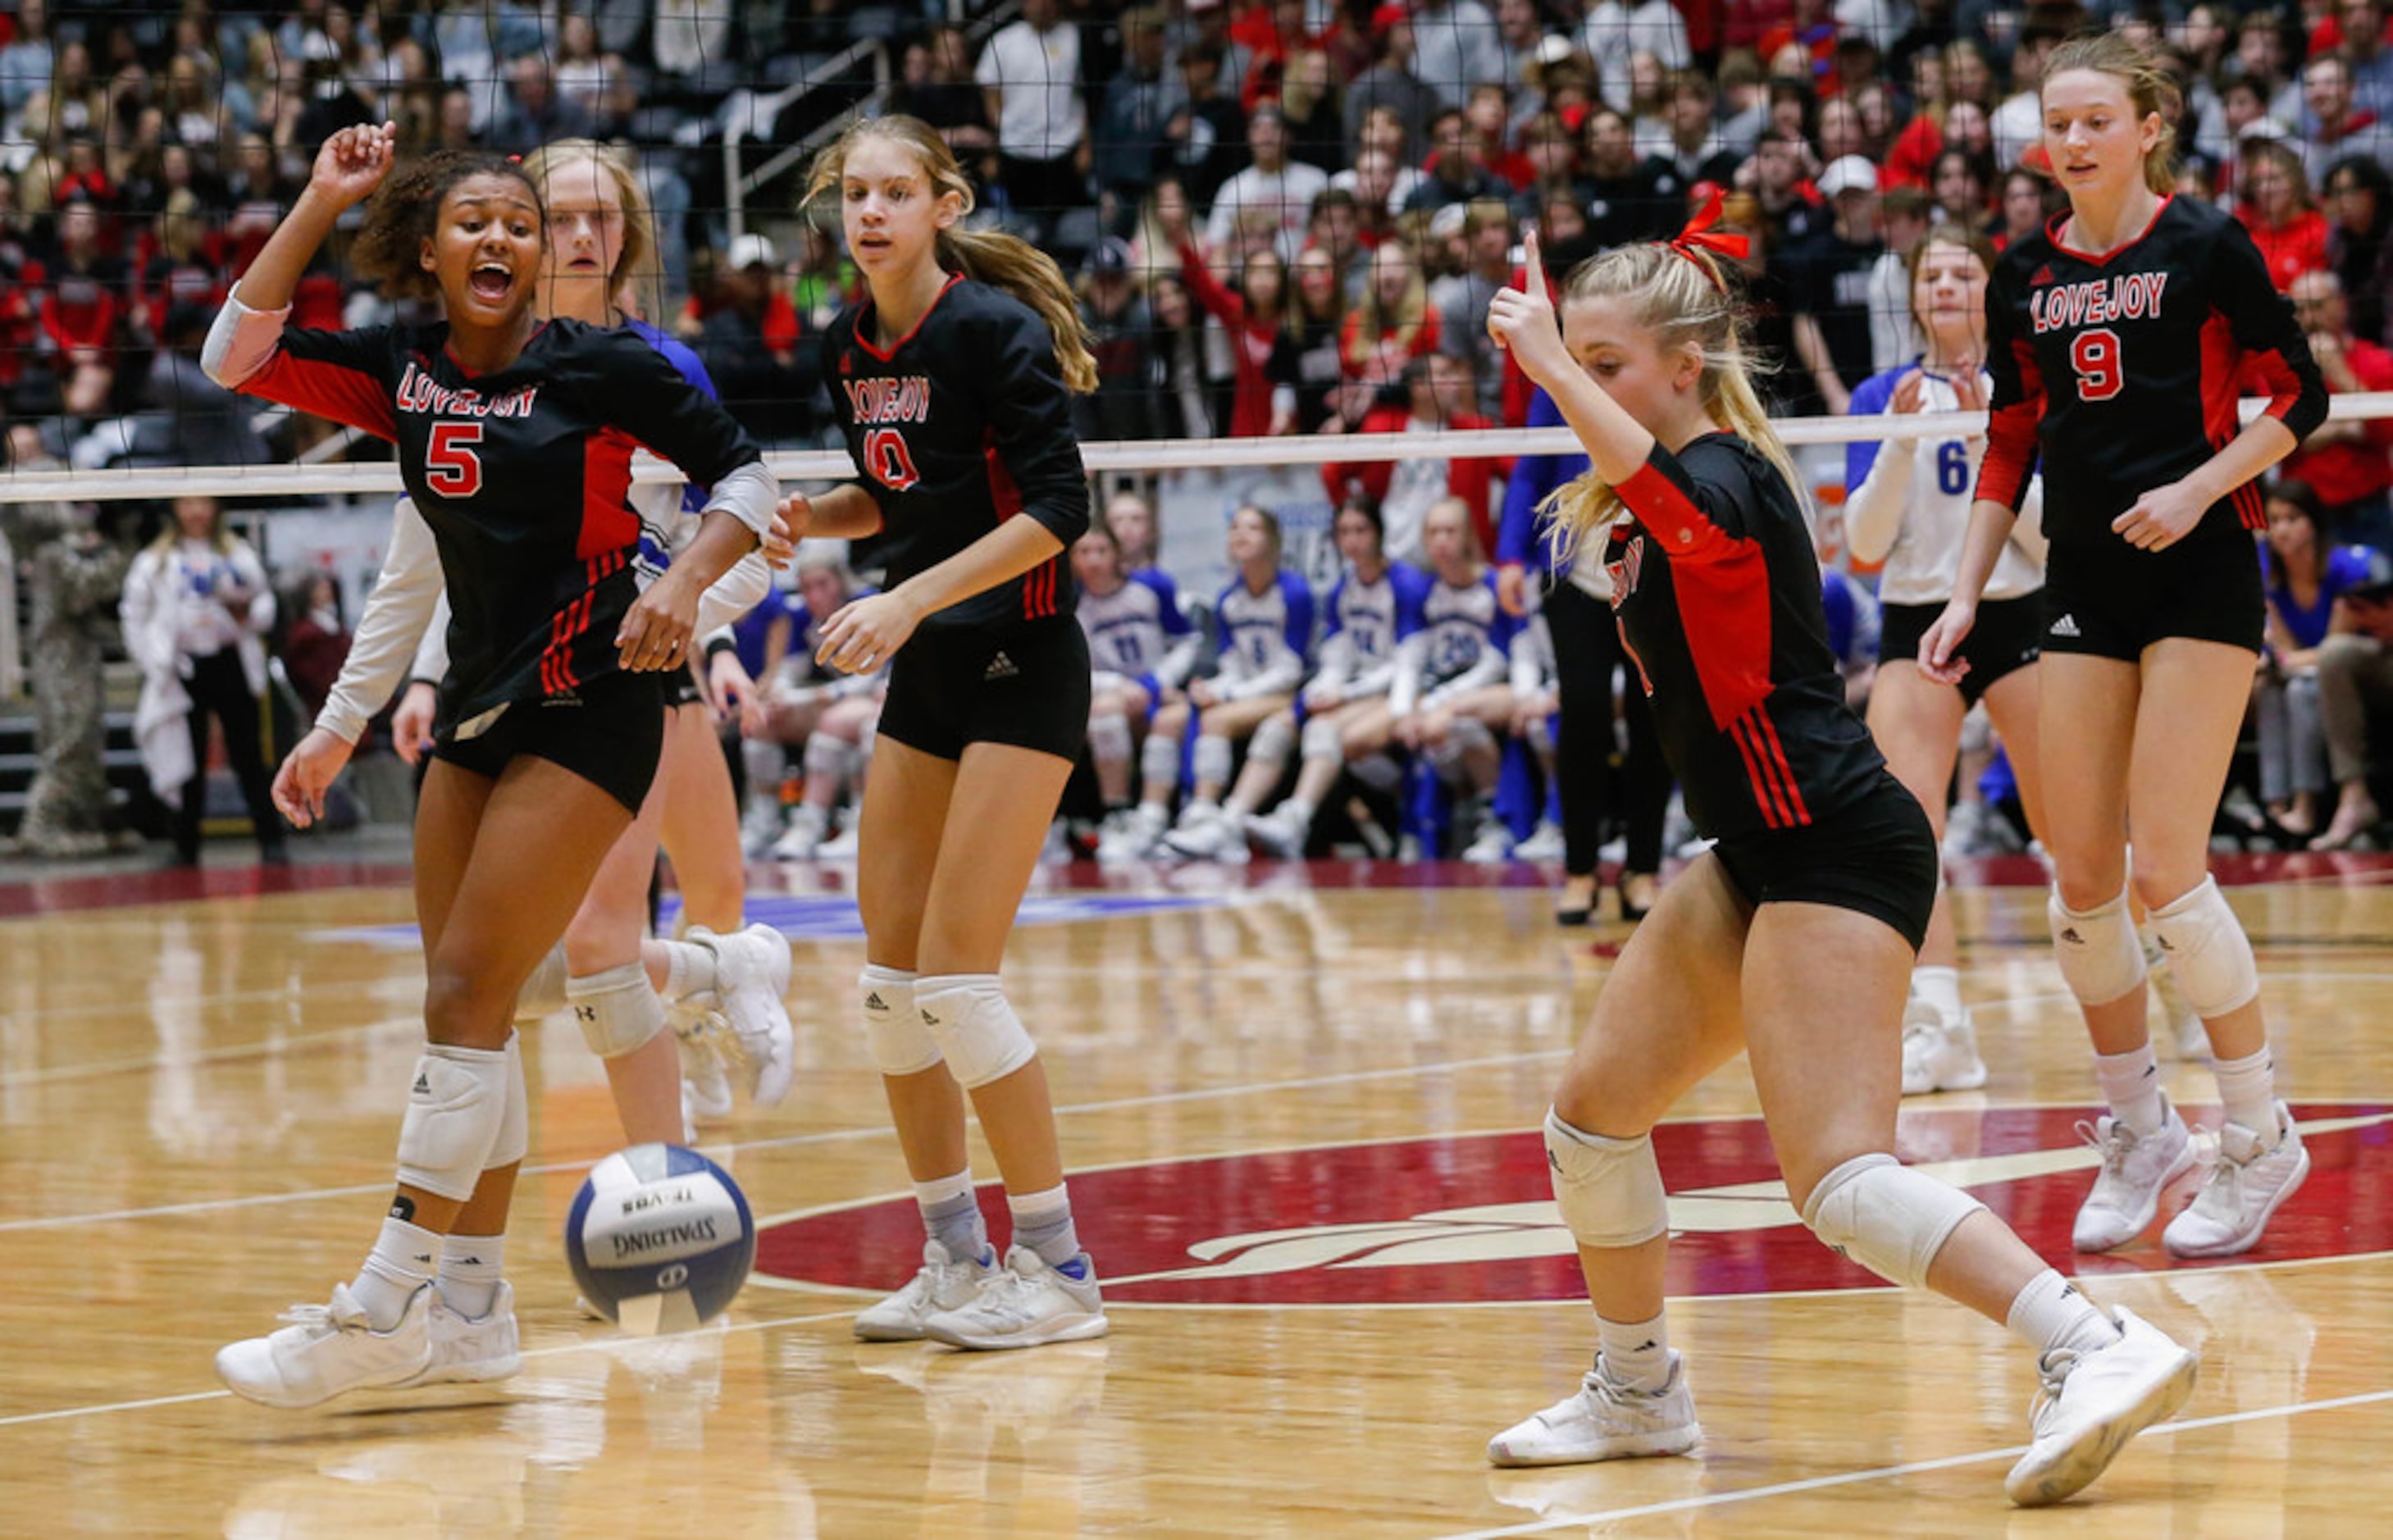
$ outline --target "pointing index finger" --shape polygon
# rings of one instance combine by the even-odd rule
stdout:
[[[1536,299],[1550,299],[1550,294],[1541,260],[1537,232],[1534,228],[1525,233],[1523,240],[1524,272],[1523,281],[1523,293]]]

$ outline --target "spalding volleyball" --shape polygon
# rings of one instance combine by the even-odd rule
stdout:
[[[625,1149],[598,1163],[576,1195],[565,1229],[569,1267],[583,1296],[592,1305],[635,1335],[652,1335],[692,1329],[725,1312],[751,1271],[756,1248],[755,1231],[748,1203],[729,1174],[699,1153],[674,1144],[648,1143]]]

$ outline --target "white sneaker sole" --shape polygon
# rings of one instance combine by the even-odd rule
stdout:
[[[1092,1339],[1106,1335],[1110,1324],[1102,1312],[1044,1324],[1034,1330],[1016,1334],[973,1334],[934,1322],[925,1325],[924,1338],[964,1351],[997,1351]]]
[[[389,1389],[412,1389],[451,1383],[484,1383],[511,1377],[521,1372],[522,1361],[520,1351],[495,1358],[447,1365],[436,1370],[428,1369],[417,1377],[393,1385]]]
[[[1489,1443],[1486,1455],[1491,1464],[1501,1468],[1531,1468],[1596,1463],[1617,1459],[1670,1456],[1688,1454],[1696,1448],[1702,1438],[1699,1423],[1608,1441],[1601,1447],[1515,1455],[1504,1446],[1502,1434]]]
[[[2132,1225],[2122,1233],[2105,1243],[2098,1237],[2091,1241],[2073,1232],[2073,1247],[2080,1253],[2094,1254],[2105,1253],[2128,1244],[2148,1230],[2157,1216],[2161,1198],[2167,1189],[2194,1167],[2198,1161],[2190,1137],[2187,1144],[2164,1176],[2152,1188],[2150,1198]]]
[[[2142,1396],[2120,1415],[2089,1429],[2075,1442],[2059,1450],[2047,1463],[2033,1470],[2016,1467],[2007,1479],[2007,1493],[2018,1507],[2041,1507],[2063,1501],[2094,1481],[2141,1430],[2173,1416],[2191,1395],[2198,1377],[2198,1360],[2192,1351],[2179,1348],[2164,1373]]]
[[[2280,1207],[2304,1184],[2311,1168],[2311,1160],[2305,1144],[2293,1175],[2270,1199],[2248,1230],[2223,1243],[2208,1246],[2183,1246],[2171,1242],[2164,1230],[2164,1246],[2171,1255],[2182,1259],[2209,1259],[2241,1254],[2256,1246],[2263,1236],[2269,1222]]]

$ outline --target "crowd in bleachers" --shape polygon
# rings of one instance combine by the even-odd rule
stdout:
[[[345,124],[393,119],[403,153],[471,143],[519,153],[559,137],[595,136],[633,146],[663,225],[660,281],[637,303],[696,346],[732,410],[778,445],[823,443],[830,417],[813,337],[856,290],[832,219],[791,217],[785,193],[735,228],[722,185],[725,111],[862,39],[891,37],[887,109],[936,125],[976,177],[983,218],[1028,232],[1074,275],[1100,371],[1079,424],[1090,439],[1436,431],[1527,423],[1531,392],[1486,339],[1485,312],[1534,227],[1555,272],[1609,244],[1671,234],[1715,195],[1725,230],[1752,238],[1741,267],[1775,414],[1843,413],[1864,381],[1916,356],[1904,257],[1940,218],[2011,240],[2058,206],[2040,163],[2039,69],[2056,41],[2090,26],[2129,30],[2169,59],[2182,87],[2180,195],[2220,201],[2252,231],[2335,393],[2393,388],[2385,296],[2393,248],[2393,46],[2382,0],[2028,3],[1974,0],[1167,0],[1127,7],[1071,0],[958,7],[791,0],[662,14],[643,1],[412,0],[387,5],[188,0],[178,7],[0,0],[0,395],[18,463],[214,464],[286,458],[330,437],[325,424],[265,418],[203,379],[195,354],[215,308],[294,198],[315,144]],[[2393,552],[2393,419],[2325,426],[2284,467],[2288,535],[2269,541],[2281,626],[2257,720],[2279,723],[2256,826],[2299,830],[2352,767],[2353,715],[2393,712],[2367,554]],[[1325,466],[1327,502],[1368,506],[1384,556],[1459,590],[1498,555],[1509,462],[1416,459]],[[1207,743],[1261,737],[1292,770],[1307,756],[1261,712],[1224,711],[1198,677],[1153,683],[1144,710],[1189,712],[1183,777],[1200,819],[1257,817]],[[1483,774],[1520,722],[1483,702],[1456,747],[1393,740],[1340,761],[1420,748],[1442,753],[1468,807],[1511,798],[1510,831],[1530,834],[1538,810]],[[354,324],[390,308],[347,281],[335,255],[299,287],[296,324]],[[1137,796],[1111,784],[1095,808],[1116,850],[1147,824],[1160,758]],[[791,850],[833,836],[830,803],[770,830]],[[1235,592],[1199,608],[1222,631],[1208,654],[1236,659]],[[1226,853],[1223,836],[1152,828],[1145,846]],[[1838,577],[1833,597],[1867,626],[1867,588]],[[774,732],[802,742],[820,714],[809,700]],[[1452,509],[1467,540],[1449,564],[1435,531]],[[1288,622],[1287,644],[1314,667],[1318,637]],[[1536,670],[1507,664],[1505,688],[1536,697]],[[1116,555],[1134,581],[1150,557],[1123,538]],[[1534,732],[1508,761],[1535,785]]]

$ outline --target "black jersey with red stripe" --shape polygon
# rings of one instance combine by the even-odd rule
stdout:
[[[1089,489],[1050,330],[1033,308],[1001,291],[956,276],[909,333],[884,348],[877,344],[872,304],[842,313],[825,333],[826,370],[851,452],[883,516],[889,587],[961,553],[1009,516],[1027,516],[1055,534],[1066,549],[1032,570],[925,618],[928,626],[998,625],[1073,614],[1077,602],[1067,550],[1089,527]]]
[[[1693,440],[1676,456],[1656,443],[1645,465],[1616,489],[1630,516],[1612,527],[1605,555],[1619,630],[1651,702],[1666,758],[1682,789],[1687,813],[1700,833],[1712,839],[1810,824],[1854,803],[1876,785],[1885,764],[1865,726],[1848,706],[1827,635],[1821,576],[1810,529],[1791,488],[1764,456],[1736,436],[1719,432]]]
[[[634,568],[642,524],[630,501],[633,451],[646,447],[704,486],[762,455],[739,425],[636,333],[556,320],[540,328],[508,369],[477,376],[450,354],[447,324],[330,332],[285,329],[277,354],[238,388],[351,424],[397,443],[403,482],[434,534],[451,606],[449,676],[440,692],[440,734],[509,701],[560,695],[619,668],[616,630],[639,590]]]
[[[2041,450],[2044,471],[2044,528],[2057,547],[2117,539],[2110,524],[2146,493],[2181,479],[2205,463],[2242,431],[2236,403],[2246,386],[2269,397],[2266,410],[2301,439],[2324,420],[2325,388],[2294,315],[2245,229],[2228,215],[2197,200],[2166,198],[2143,233],[2107,254],[2075,252],[2060,238],[2067,215],[2007,248],[1996,264],[1987,291],[1988,364],[1994,382],[1989,441],[1976,496],[2019,507]],[[2193,537],[2235,540],[2265,525],[2258,484],[2248,483],[2206,512]]]

